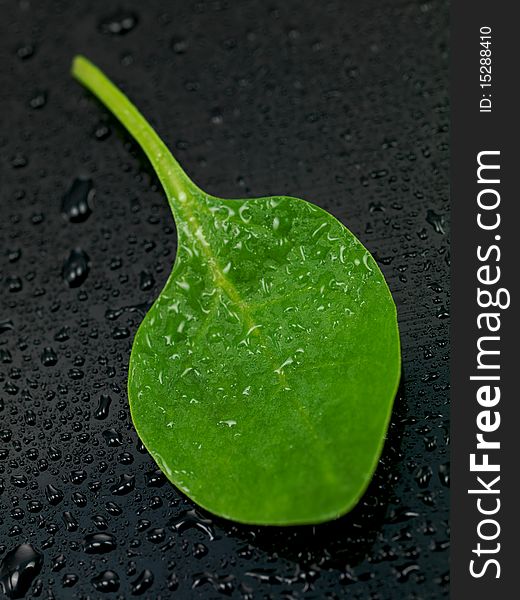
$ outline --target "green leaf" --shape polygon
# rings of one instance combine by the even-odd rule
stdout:
[[[201,191],[186,175],[156,133],[124,95],[90,61],[78,56],[73,62],[73,75],[109,108],[141,146],[160,178],[176,221],[178,236],[176,260],[166,285],[141,324],[134,340],[129,367],[128,390],[132,418],[141,439],[165,475],[193,501],[215,514],[244,523],[285,525],[323,522],[338,517],[354,507],[370,482],[381,452],[400,375],[400,348],[395,305],[383,276],[373,258],[352,233],[327,212],[303,200],[281,196],[246,199],[220,199]]]

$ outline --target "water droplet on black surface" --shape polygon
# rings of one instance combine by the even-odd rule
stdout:
[[[30,58],[34,55],[35,51],[35,47],[34,45],[30,43],[26,43],[19,46],[16,50],[16,55],[22,60],[26,60]]]
[[[93,515],[92,520],[97,529],[101,530],[105,530],[108,528],[108,524],[106,518],[101,515]]]
[[[51,571],[57,572],[64,568],[66,565],[66,559],[64,555],[60,554],[52,560]]]
[[[70,481],[75,485],[80,485],[87,477],[87,473],[83,470],[75,470],[70,473]]]
[[[118,460],[121,464],[128,465],[133,463],[134,459],[133,455],[129,452],[124,452],[119,455]]]
[[[54,506],[58,504],[63,500],[64,496],[62,491],[61,491],[52,484],[48,484],[45,489],[46,498],[50,504]]]
[[[166,478],[162,472],[158,469],[145,473],[145,482],[148,487],[160,487],[166,483]]]
[[[112,534],[104,533],[95,533],[91,534],[87,534],[84,539],[83,544],[84,551],[89,554],[103,554],[115,550],[116,546],[116,540]]]
[[[134,29],[138,23],[138,16],[132,12],[124,12],[120,11],[112,15],[103,19],[99,23],[99,29],[102,33],[112,35],[125,35]]]
[[[145,593],[152,585],[154,580],[154,576],[152,572],[148,569],[144,569],[137,578],[132,584],[131,589],[131,595],[141,595]]]
[[[98,403],[98,405],[94,413],[94,418],[98,420],[103,420],[107,418],[109,414],[109,409],[112,399],[107,395],[101,394]]]
[[[38,91],[33,94],[29,101],[29,106],[33,109],[37,110],[43,108],[47,102],[47,93],[44,91]]]
[[[31,544],[21,544],[6,554],[0,564],[0,590],[10,598],[23,598],[29,589],[30,585],[41,569],[43,562],[43,555],[36,550]]]
[[[183,38],[180,38],[176,37],[171,40],[171,48],[175,54],[181,55],[185,53],[188,47],[188,45],[187,41]]]
[[[37,500],[32,500],[27,503],[27,510],[32,513],[36,513],[41,511],[43,508],[43,504]]]
[[[445,319],[449,318],[450,314],[448,309],[445,308],[447,307],[442,306],[437,310],[436,316],[440,319]]]
[[[79,492],[74,492],[72,495],[72,499],[73,501],[76,505],[77,506],[81,508],[85,507],[87,504],[87,499],[83,493]]]
[[[164,529],[162,528],[155,528],[150,530],[147,534],[147,539],[152,543],[157,544],[163,542],[166,534]]]
[[[147,452],[146,448],[140,438],[138,438],[136,444],[136,450],[141,454],[146,454]]]
[[[70,337],[68,331],[69,330],[66,327],[62,328],[55,334],[54,339],[56,341],[62,342],[66,341],[71,338]]]
[[[13,320],[2,320],[4,321],[0,321],[0,334],[2,334],[10,330],[14,329],[14,325],[12,321]]]
[[[82,249],[76,249],[71,251],[63,266],[62,272],[63,278],[70,288],[78,287],[85,281],[88,275],[90,267],[89,266],[89,257]]]
[[[72,223],[80,223],[86,221],[92,212],[91,203],[95,193],[91,179],[81,178],[77,178],[73,182],[63,197],[61,210],[64,216]]]
[[[450,463],[445,463],[440,465],[439,466],[438,468],[439,478],[443,486],[448,487],[450,486]]]
[[[434,435],[428,435],[423,437],[424,446],[427,451],[431,452],[437,448],[437,441]]]
[[[28,158],[24,155],[20,153],[18,153],[11,157],[11,166],[15,169],[20,169],[25,167],[28,163]]]
[[[109,447],[117,447],[122,445],[122,439],[120,433],[115,430],[116,429],[110,428],[112,429],[105,430],[102,434],[106,442]]]
[[[17,508],[12,509],[10,514],[13,519],[17,520],[21,520],[25,515],[24,510],[19,507],[15,507]]]
[[[20,248],[18,248],[9,250],[7,254],[9,262],[14,263],[18,261],[21,257],[22,256],[22,252]]]
[[[49,448],[48,455],[51,460],[60,460],[61,456],[61,451],[60,449],[55,447],[56,446],[49,446]]]
[[[112,332],[112,338],[116,340],[120,340],[128,338],[130,336],[130,332],[128,328],[124,327],[115,327]]]
[[[76,520],[70,511],[65,511],[62,516],[65,526],[67,531],[72,532],[76,531],[78,528],[78,524]]]
[[[427,213],[426,221],[434,228],[435,232],[441,234],[445,234],[445,220],[443,215],[438,214],[434,211],[429,209]]]
[[[426,488],[428,485],[432,476],[432,472],[431,468],[427,465],[421,467],[416,471],[415,475],[415,479],[420,488]]]
[[[15,486],[21,488],[26,487],[28,482],[27,477],[24,475],[12,475],[11,478],[11,483]]]
[[[193,581],[192,588],[196,588],[209,583],[216,592],[229,596],[233,593],[235,587],[234,583],[235,577],[232,575],[221,575],[209,573],[198,573],[193,576]],[[277,583],[281,583],[280,579],[274,582]],[[252,575],[248,571],[247,575]]]
[[[396,570],[398,581],[403,582],[408,580],[412,574],[420,570],[419,566],[414,563],[408,563],[401,566],[396,566]]]
[[[50,347],[45,347],[42,352],[41,357],[41,362],[44,366],[48,367],[56,365],[57,361],[58,361],[58,357],[55,351]]]
[[[210,519],[205,517],[195,509],[190,509],[184,511],[177,517],[169,522],[169,526],[181,534],[185,530],[191,528],[196,528],[207,534],[210,540],[215,540],[215,534],[212,522]]]
[[[141,532],[146,530],[149,526],[150,528],[151,523],[149,520],[145,519],[140,519],[137,523],[136,527],[137,531]]]
[[[392,523],[400,523],[419,516],[420,514],[405,507],[397,507],[399,508],[392,509],[389,514],[387,518],[387,522]]]
[[[124,312],[125,310],[124,308],[120,308],[118,309],[108,309],[105,311],[105,315],[106,319],[110,320],[114,320],[118,319]]]
[[[111,130],[107,125],[103,123],[99,123],[95,128],[93,132],[94,136],[97,140],[102,141],[106,139],[110,136],[111,132]]]
[[[173,573],[169,576],[168,581],[168,590],[173,591],[177,590],[179,584],[179,580],[176,573]]]
[[[79,580],[79,578],[77,574],[69,573],[70,574],[65,574],[62,579],[62,586],[66,588],[69,588],[74,586]]]
[[[120,506],[114,502],[110,501],[105,504],[105,507],[108,513],[114,516],[118,516],[119,515],[123,512]]]
[[[119,481],[110,488],[111,493],[115,495],[125,495],[129,493],[134,490],[135,486],[135,476],[131,475],[123,474],[120,477]]]
[[[208,547],[201,543],[197,543],[193,545],[192,554],[195,558],[199,559],[207,555],[208,551]]]
[[[140,289],[143,291],[147,291],[153,288],[153,286],[155,282],[153,275],[147,271],[142,271],[140,274]]]
[[[9,292],[14,293],[21,291],[23,288],[23,282],[21,278],[16,276],[12,276],[7,278],[8,288]]]
[[[114,571],[108,570],[104,571],[91,579],[91,583],[96,590],[103,593],[108,593],[118,591],[120,584],[119,576]]]
[[[256,568],[248,571],[245,574],[258,580],[270,584],[278,584],[283,581],[277,573],[276,569],[270,568]]]

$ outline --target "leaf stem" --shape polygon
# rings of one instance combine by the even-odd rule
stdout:
[[[166,193],[172,211],[176,220],[182,219],[183,205],[192,198],[191,191],[200,191],[183,170],[159,136],[139,111],[121,91],[91,62],[85,57],[79,55],[74,58],[72,65],[72,76],[91,91],[114,115],[123,125],[138,143],[150,161]]]

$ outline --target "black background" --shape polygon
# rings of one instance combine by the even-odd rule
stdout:
[[[0,558],[19,544],[31,542],[44,556],[43,568],[32,589],[43,598],[103,598],[90,579],[108,568],[119,574],[120,590],[106,597],[128,597],[139,574],[146,568],[154,575],[153,585],[140,597],[176,597],[295,598],[441,598],[448,594],[449,376],[448,314],[449,304],[449,202],[448,8],[445,1],[285,2],[60,2],[0,1],[1,200],[0,455]],[[381,265],[398,305],[402,339],[403,376],[381,464],[359,507],[337,522],[320,526],[283,529],[239,526],[213,518],[214,539],[196,527],[175,528],[174,523],[192,505],[171,486],[150,487],[151,457],[141,452],[130,420],[125,389],[130,346],[145,306],[157,296],[174,260],[175,228],[165,199],[142,153],[101,106],[69,76],[70,60],[78,51],[88,56],[123,88],[153,124],[196,183],[214,195],[236,197],[282,194],[304,197],[331,211],[361,239]],[[60,214],[63,194],[78,175],[91,177],[96,191],[92,215],[84,223],[70,223]],[[90,273],[80,288],[69,288],[62,277],[62,265],[73,248],[80,248],[90,256]],[[83,538],[101,528],[115,537],[117,548],[97,556],[84,552]],[[135,477],[135,488],[119,497],[110,490],[123,473]],[[93,418],[101,393],[112,397],[108,419]],[[58,505],[49,504],[44,491],[49,483],[64,493]],[[55,366],[44,366],[40,356],[48,346],[58,355]],[[68,531],[61,515],[68,510],[79,524],[75,531]],[[111,447],[102,433],[114,428],[122,444]],[[130,28],[122,34],[111,33],[110,19]],[[117,502],[122,514],[109,514],[106,502]],[[75,492],[85,495],[86,507],[74,502]],[[125,308],[117,318],[109,310]]]

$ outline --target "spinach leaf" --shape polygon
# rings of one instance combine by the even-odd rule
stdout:
[[[192,500],[217,515],[245,523],[286,525],[324,522],[344,514],[355,506],[369,483],[379,459],[400,375],[400,349],[395,305],[378,265],[356,237],[329,213],[303,200],[279,196],[248,199],[221,199],[203,192],[189,179],[159,137],[129,100],[86,58],[75,57],[72,74],[110,109],[143,148],[164,187],[178,230],[177,256],[167,283],[140,326],[134,340],[129,367],[128,392],[132,418],[141,439],[165,475]]]

